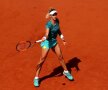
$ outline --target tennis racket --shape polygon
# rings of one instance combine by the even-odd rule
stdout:
[[[30,41],[21,41],[17,43],[16,48],[16,49],[18,52],[25,51],[31,47],[35,46],[33,45],[40,42],[42,42],[42,40],[38,40],[33,43]]]

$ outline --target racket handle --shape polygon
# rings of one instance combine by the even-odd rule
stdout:
[[[42,40],[36,40],[38,41],[34,41],[37,43],[42,42]]]

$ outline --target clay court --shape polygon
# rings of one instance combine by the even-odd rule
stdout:
[[[108,66],[108,0],[1,0],[0,3],[0,90],[108,90],[108,70],[107,72]],[[44,34],[46,21],[45,16],[47,11],[50,7],[54,7],[59,11],[58,16],[60,20],[61,31],[62,31],[68,44],[67,47],[63,45],[59,37],[58,38],[59,43],[61,48],[68,68],[71,72],[74,77],[74,81],[68,81],[62,74],[62,67],[61,67],[58,59],[55,54],[51,50],[49,53],[46,61],[43,66],[42,70],[40,74],[40,78],[41,82],[40,87],[37,88],[33,86],[33,81],[35,74],[35,69],[40,57],[41,53],[41,48],[39,44],[37,44],[33,47],[24,52],[16,52],[16,44],[20,41],[27,40],[34,41],[40,39]]]

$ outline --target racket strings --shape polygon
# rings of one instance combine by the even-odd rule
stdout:
[[[16,47],[16,50],[19,51],[24,51],[28,49],[31,45],[31,42],[27,41],[22,41],[18,43]]]

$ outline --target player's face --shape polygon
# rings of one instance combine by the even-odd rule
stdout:
[[[52,15],[52,19],[55,20],[56,20],[57,16],[57,13],[55,13]]]

